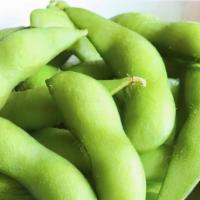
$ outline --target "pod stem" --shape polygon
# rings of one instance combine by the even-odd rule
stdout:
[[[147,81],[143,78],[136,76],[131,76],[133,77],[128,77],[131,85],[139,85],[145,87],[146,87],[147,83]]]

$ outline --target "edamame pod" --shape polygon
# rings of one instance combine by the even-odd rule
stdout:
[[[199,169],[200,165],[200,146],[198,141],[200,137],[199,133],[200,127],[200,108],[194,110],[190,114],[180,132],[172,156],[167,172],[166,176],[164,180],[158,200],[167,200],[171,199],[176,200],[185,199],[192,191],[195,186],[196,186],[200,179],[200,173]],[[176,187],[172,187],[175,183]]]
[[[32,133],[32,136],[39,142],[51,150],[65,158],[74,164],[82,172],[88,176],[91,172],[91,164],[88,155],[83,146],[74,136],[65,129],[51,128],[46,128],[39,131]],[[156,150],[151,151],[141,155],[142,163],[144,167],[146,176],[148,180],[147,187],[147,199],[151,199],[152,196],[157,196],[159,191],[155,190],[155,185],[157,186],[157,184],[150,184],[148,183],[154,181],[161,183],[160,182],[167,167],[167,162],[170,157],[171,148],[165,145],[161,147]],[[6,191],[10,191],[10,195],[18,194],[15,196],[20,196],[20,194],[27,196],[28,192],[17,182],[4,175],[0,176],[0,194]],[[3,183],[3,189],[1,186]],[[21,199],[24,200],[24,198]],[[3,198],[3,193],[2,196]]]
[[[149,40],[158,48],[163,52],[170,55],[178,56],[185,59],[192,60],[200,60],[200,45],[195,41],[199,41],[200,37],[200,24],[197,22],[191,22],[187,21],[179,22],[175,22],[171,23],[163,22],[156,17],[155,16],[138,13],[126,13],[117,16],[113,18],[114,21],[130,29],[139,33],[145,37]]]
[[[69,18],[65,11],[56,7],[56,5],[45,9],[37,9],[31,12],[31,26],[36,27],[61,27],[72,28],[76,29],[76,28],[73,23]],[[81,39],[75,44],[70,48],[71,53],[76,55],[80,60],[85,61],[93,61],[100,60],[102,59],[91,42],[86,37]],[[69,53],[65,52],[66,57],[65,61],[66,61]],[[62,56],[64,56],[63,53]],[[64,60],[63,57],[62,60]]]
[[[113,17],[112,20],[113,21],[134,31],[138,33],[148,39],[149,41],[154,42],[156,39],[157,34],[165,27],[167,23],[161,21],[158,17],[153,15],[140,13],[131,12],[129,13],[124,13]]]
[[[137,153],[126,136],[123,129],[117,108],[112,98],[106,89],[94,79],[88,76],[74,72],[64,72],[54,76],[49,80],[47,80],[47,84],[52,95],[59,109],[63,116],[64,122],[69,129],[76,135],[86,148],[90,158],[92,166],[92,172],[94,176],[99,199],[104,200],[109,200],[113,199],[118,200],[145,200],[146,186],[144,173],[141,162]],[[81,88],[77,86],[81,84]]]
[[[59,125],[62,121],[62,119],[53,100],[52,99],[46,86],[39,87],[23,91],[17,91],[12,92],[5,105],[0,112],[0,116],[1,116],[10,120],[16,124],[24,129],[29,130],[36,130],[50,126]],[[109,80],[106,85],[104,84],[113,95],[122,90],[127,83],[127,78],[116,80]],[[142,85],[139,83],[131,87],[137,87],[137,85]],[[43,83],[45,80],[40,79]],[[110,85],[114,87],[111,88]],[[115,83],[114,86],[113,82]]]
[[[154,47],[148,41],[138,34],[123,27],[113,22],[84,9],[76,8],[67,8],[67,13],[74,23],[80,28],[84,27],[88,29],[88,36],[106,62],[112,69],[117,77],[123,77],[128,75],[133,76],[139,76],[143,78],[147,81],[147,86],[143,87],[130,89],[127,93],[122,119],[125,131],[133,144],[137,150],[137,151],[142,152],[157,148],[165,142],[173,130],[175,118],[175,105],[167,80],[167,76],[162,59]]]
[[[96,199],[94,193],[86,179],[84,177],[71,163],[47,149],[41,145],[30,136],[24,131],[6,119],[0,118],[0,130],[1,128],[0,137],[0,153],[1,157],[0,170],[1,172],[14,178],[24,185],[31,193],[36,199],[41,200],[84,200],[92,200]]]
[[[187,70],[184,77],[184,101],[187,111],[188,112],[189,112],[199,107],[200,107],[200,97],[199,90],[198,86],[200,86],[200,64],[196,64],[198,63],[188,66]]]
[[[31,12],[30,19],[30,23],[32,27],[63,27],[71,29],[75,29],[75,27],[65,12],[54,6],[51,6],[51,7],[44,9],[36,9]],[[69,50],[65,50],[57,56],[52,60],[51,60],[49,64],[52,65],[59,67],[61,67],[67,60],[70,56]]]
[[[73,45],[71,49],[72,53],[74,53],[81,61],[86,62],[94,62],[100,60],[102,60],[103,63],[104,61],[102,59],[100,55],[94,46],[87,37],[85,37],[80,40],[74,45]],[[55,6],[65,11],[67,15],[66,9],[70,6],[69,5],[62,1],[60,2],[55,3]]]
[[[71,49],[70,49],[72,53],[76,55],[81,61],[86,62],[92,62],[100,60],[102,60],[103,63],[103,61],[101,57],[98,52],[90,41],[87,37],[85,37],[83,38],[74,44]]]
[[[14,87],[22,81],[34,74],[38,70],[44,65],[48,62],[54,57],[61,52],[72,45],[75,41],[85,35],[86,35],[87,31],[73,30],[62,28],[32,28],[18,31],[13,33],[0,41],[0,83],[1,87],[0,94],[0,109],[2,108],[11,92]]]
[[[193,64],[195,65],[189,66],[184,77],[183,94],[184,94],[185,108],[187,113],[187,117],[185,122],[178,136],[175,147],[164,182],[162,186],[161,191],[159,195],[159,200],[163,200],[174,199],[174,200],[185,199],[190,193],[200,180],[200,175],[199,171],[200,165],[200,157],[199,159],[200,151],[200,146],[198,141],[200,137],[199,133],[200,127],[199,120],[200,122],[200,97],[198,88],[200,84],[200,75],[199,64]],[[172,184],[176,183],[176,188],[172,188]]]
[[[64,129],[52,128],[46,128],[39,131],[33,132],[32,135],[36,140],[49,149],[60,155],[68,160],[76,166],[79,170],[85,174],[91,173],[90,165],[91,166],[89,158],[82,144],[68,131]]]
[[[71,21],[64,11],[54,6],[44,9],[36,9],[31,12],[30,19],[30,23],[32,27],[63,27],[71,29],[75,28],[74,24]]]
[[[60,124],[61,120],[61,118],[53,100],[52,99],[46,86],[45,86],[37,88],[23,91],[16,92],[12,92],[5,105],[0,112],[0,116],[1,116],[10,120],[16,124],[24,129],[29,130],[35,130],[50,126],[56,125]]]

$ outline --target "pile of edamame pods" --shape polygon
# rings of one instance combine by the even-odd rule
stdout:
[[[30,27],[17,27],[0,30],[0,200],[157,200],[199,200],[198,188],[193,192],[200,179],[200,23],[184,21],[178,22],[165,22],[154,16],[142,13],[124,13],[109,19],[105,18],[86,9],[71,7],[67,3],[60,1],[53,1],[45,8],[33,10],[30,16]],[[76,63],[72,62],[72,57],[76,58]]]

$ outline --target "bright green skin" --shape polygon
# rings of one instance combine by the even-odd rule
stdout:
[[[73,45],[71,49],[70,49],[72,53],[76,55],[81,61],[86,62],[92,62],[100,60],[102,60],[101,56],[99,54],[93,45],[88,39],[89,38],[85,37],[80,40],[74,45]]]
[[[136,149],[140,152],[142,152],[157,148],[159,146],[164,143],[169,136],[173,128],[175,119],[175,105],[167,80],[167,76],[163,62],[157,51],[149,42],[139,35],[115,23],[86,10],[77,8],[68,8],[67,12],[71,19],[79,28],[83,27],[87,28],[89,33],[88,36],[89,38],[100,53],[106,62],[112,69],[117,77],[123,77],[128,75],[132,76],[135,75],[144,78],[147,82],[147,86],[143,88],[139,87],[140,88],[135,87],[128,91],[124,108],[124,112],[122,116],[123,124],[126,133]]]
[[[32,75],[40,69],[44,65],[48,62],[54,57],[61,52],[72,45],[76,40],[83,36],[87,33],[86,31],[74,30],[67,29],[63,28],[36,28],[32,29],[28,29],[15,32],[0,41],[0,83],[1,87],[0,94],[0,109],[2,108],[11,92],[14,87],[24,80]]]
[[[196,60],[200,60],[200,47],[197,41],[200,41],[200,24],[197,22],[179,22],[169,23],[163,22],[154,16],[138,13],[126,13],[117,16],[113,18],[114,21],[130,29],[139,33],[145,37],[149,40],[158,48],[162,51],[168,54],[173,54],[171,55],[179,56],[185,59]]]
[[[82,171],[80,172],[89,173],[90,171],[90,162],[85,150],[84,149],[80,142],[73,137],[73,135],[66,130],[62,129],[52,128],[47,128],[33,133],[32,136],[40,143],[58,154],[68,160],[72,163],[79,169]],[[15,198],[19,198],[19,200],[25,200],[32,199],[33,198],[31,194],[18,182],[13,179],[12,179],[7,176],[0,174],[0,199],[1,199],[15,200]]]
[[[106,66],[104,62],[100,61],[95,61],[97,62],[87,62],[78,64],[68,69],[63,69],[67,71],[72,71],[82,73],[90,76],[96,79],[102,79],[100,80],[107,79],[108,79],[112,77],[112,73],[110,69]],[[180,82],[179,84],[179,79],[169,78],[168,81],[172,94],[174,98],[175,102],[177,102],[178,98],[179,88]]]
[[[0,116],[1,116],[8,119],[12,121],[16,124],[24,129],[29,130],[35,130],[54,125],[56,125],[60,124],[61,120],[61,118],[53,100],[52,99],[46,86],[45,86],[37,88],[23,91],[15,92],[13,92],[8,99],[8,100],[5,105],[0,112]]]
[[[13,33],[20,30],[24,29],[24,27],[17,27],[13,28],[8,28],[0,30],[0,40],[4,39],[4,38]]]
[[[36,27],[63,27],[71,29],[76,27],[74,25],[66,14],[65,12],[60,9],[56,7],[48,7],[50,8],[42,9],[36,9],[31,12],[30,18],[30,22],[31,26]]]
[[[79,72],[90,76],[96,79],[111,79],[113,76],[113,74],[110,68],[109,68],[105,65],[104,61],[100,60],[99,61],[89,62],[83,62],[79,64],[75,65],[72,67],[64,69],[65,70],[73,71],[75,72]]]
[[[169,161],[171,157],[172,149],[172,147],[165,145],[163,145],[157,149],[150,151],[140,155],[144,167],[146,178],[149,182],[149,180],[158,181],[162,181],[164,177],[165,176]]]
[[[59,72],[60,71],[59,69],[49,65],[46,65],[44,66],[37,72],[32,76],[30,77],[19,86],[18,89],[24,90],[29,89],[33,89],[39,87],[46,86],[45,80],[48,79]]]
[[[190,114],[183,127],[180,133],[177,141],[175,147],[169,167],[158,199],[161,200],[167,200],[171,199],[176,200],[185,199],[193,189],[200,180],[200,170],[199,172],[200,164],[200,156],[199,158],[200,151],[199,142],[198,144],[199,138],[199,133],[200,127],[199,123],[200,117],[200,110],[196,109]],[[173,186],[176,185],[176,187]]]
[[[46,9],[36,9],[31,12],[30,19],[30,23],[32,27],[65,27],[70,29],[74,29],[75,27],[65,12],[54,6],[53,6]],[[66,62],[70,55],[69,50],[68,50],[61,53],[56,57],[52,60],[50,62],[51,65],[55,66],[60,67]]]
[[[73,23],[72,22],[69,18],[65,11],[56,7],[53,6],[45,9],[37,9],[31,12],[31,26],[36,27],[61,27],[72,28],[76,29]],[[100,60],[102,59],[91,42],[86,38],[88,37],[83,37],[85,38],[80,39],[77,43],[70,48],[70,52],[76,55],[80,60],[85,61],[93,61]],[[65,62],[68,56],[68,53],[66,51],[66,57]],[[64,60],[62,55],[61,57],[63,61]]]
[[[75,134],[78,139],[83,143],[89,155],[92,166],[92,171],[95,181],[99,200],[109,200],[113,199],[118,200],[144,200],[145,198],[146,188],[145,177],[141,162],[137,153],[129,141],[124,132],[120,119],[118,111],[113,99],[105,88],[94,79],[88,76],[74,72],[64,72],[57,75],[47,81],[49,89],[59,109],[63,116],[64,122],[71,132]]]
[[[131,13],[124,13],[116,16],[112,18],[112,22],[113,21],[134,31],[138,33],[146,38],[152,42],[154,42],[155,39],[156,41],[157,36],[167,24],[167,23],[162,22],[157,16],[147,14],[130,12]]]
[[[23,91],[12,92],[8,99],[6,103],[0,112],[0,116],[8,119],[12,121],[19,126],[26,130],[36,130],[50,126],[59,125],[62,121],[61,117],[53,100],[52,99],[46,86],[42,86],[36,88]],[[105,84],[105,82],[99,81],[109,90],[110,94],[114,95],[125,87],[128,83],[126,78],[116,80],[107,80]],[[41,82],[45,81],[46,77],[43,76],[44,80],[40,79]],[[34,86],[36,82],[32,82],[32,86]]]
[[[74,200],[91,200],[96,199],[94,193],[89,184],[82,174],[69,162],[41,145],[24,131],[6,119],[0,118],[0,127],[1,131],[0,136],[0,154],[1,156],[0,171],[8,176],[12,177],[18,181],[27,188],[36,199],[41,200]]]
[[[73,45],[71,49],[72,53],[74,53],[81,61],[86,62],[94,62],[100,60],[103,62],[102,58],[101,57],[94,46],[87,37],[85,37],[80,40],[74,45]],[[61,9],[62,10],[64,10],[67,15],[66,9],[70,6],[65,2],[63,1],[59,2],[57,2],[55,6]],[[104,64],[105,66],[105,63]]]
[[[196,108],[200,107],[200,95],[199,91],[198,86],[200,86],[200,64],[194,64],[190,66],[189,67],[186,72],[184,78],[184,99],[187,110],[189,112],[196,109]]]
[[[91,165],[87,154],[81,143],[70,133],[67,130],[54,128],[48,128],[38,131],[34,132],[32,135],[35,139],[43,145],[65,158],[75,165],[79,169],[83,172],[87,174],[91,172],[90,165]],[[158,149],[141,155],[142,163],[144,167],[147,180],[148,178],[147,191],[147,199],[154,194],[150,194],[155,186],[148,182],[155,181],[159,182],[163,177],[163,175],[167,168],[167,162],[169,158],[171,150],[169,146],[163,146]],[[11,179],[6,176],[0,175],[0,194],[3,193],[2,196],[5,196],[5,192],[8,191],[12,197],[14,194],[23,196],[27,196],[27,195],[31,196],[19,183]],[[158,190],[155,194],[158,195]],[[2,186],[3,183],[3,188]]]
[[[200,94],[198,88],[200,84],[200,74],[199,65],[193,65],[193,67],[188,68],[184,80],[184,93],[185,106],[188,113],[188,116],[180,132],[178,137],[170,164],[159,196],[159,200],[166,200],[171,199],[176,200],[185,199],[193,189],[200,180],[200,170],[199,172],[200,164],[200,146],[198,141],[200,137],[199,133],[200,127],[199,120],[200,122]],[[173,185],[177,185],[174,189]]]
[[[32,135],[35,139],[43,145],[50,149],[61,156],[68,160],[75,165],[78,169],[85,174],[89,173],[91,171],[90,166],[91,165],[87,154],[82,144],[68,131],[64,129],[52,128],[46,128],[39,131],[34,132]]]

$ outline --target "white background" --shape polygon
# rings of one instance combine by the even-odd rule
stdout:
[[[166,1],[136,0],[67,0],[68,3],[73,6],[84,7],[92,10],[107,17],[111,17],[117,14],[128,11],[133,11],[151,13],[158,15],[158,16],[167,20],[192,19],[196,19],[196,20],[200,19],[200,1]],[[13,26],[20,26],[29,24],[29,16],[32,9],[46,7],[49,1],[50,0],[0,0],[0,28],[8,27]]]

